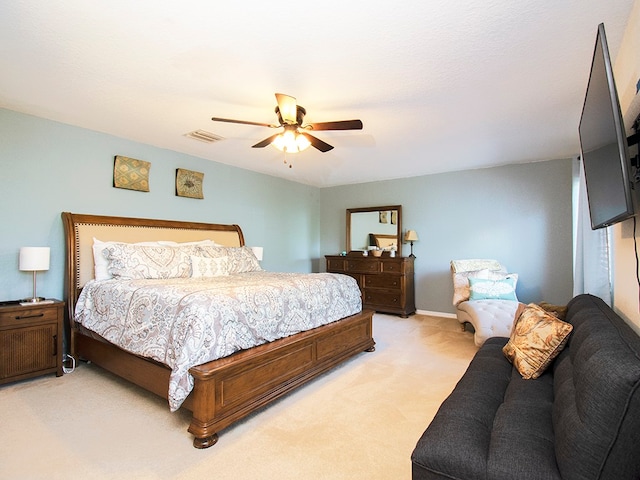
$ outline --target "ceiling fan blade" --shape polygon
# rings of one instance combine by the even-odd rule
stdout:
[[[323,122],[317,123],[312,123],[304,126],[304,128],[308,128],[315,131],[326,130],[360,130],[363,128],[363,124],[361,120],[346,120],[344,121]]]
[[[312,146],[324,153],[333,149],[334,147],[327,143],[305,132],[301,132],[299,133],[308,139]]]
[[[271,136],[252,146],[252,148],[262,148],[268,146],[266,145],[270,145],[279,134],[275,134]]]
[[[295,98],[281,93],[276,93],[275,95],[277,100],[279,111],[283,122],[287,124],[297,124],[297,103]]]
[[[216,117],[212,117],[212,121],[231,123],[250,125],[270,127],[271,128],[276,128],[280,125],[276,125],[256,122],[240,120],[222,118]]]

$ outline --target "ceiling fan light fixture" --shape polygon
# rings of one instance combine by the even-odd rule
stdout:
[[[212,121],[261,126],[273,128],[283,127],[285,131],[270,136],[255,144],[251,148],[262,148],[271,145],[287,153],[296,153],[305,150],[311,146],[323,153],[333,150],[333,146],[305,131],[310,130],[316,131],[333,130],[361,130],[363,125],[361,120],[347,120],[323,122],[308,124],[302,124],[307,110],[298,104],[295,97],[279,93],[275,93],[277,104],[275,111],[278,118],[278,125],[242,120],[237,120],[212,116]]]
[[[296,130],[290,129],[286,129],[283,133],[277,135],[271,144],[276,148],[287,153],[297,153],[307,149],[312,145],[307,138]]]

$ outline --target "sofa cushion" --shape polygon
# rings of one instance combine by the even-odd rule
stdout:
[[[622,480],[640,478],[640,456],[637,449],[640,444],[640,337],[599,298],[588,295],[580,295],[569,302],[566,320],[574,326],[567,346],[554,362],[554,383],[555,399],[553,411],[557,462],[563,478],[568,480],[593,478]]]
[[[474,357],[465,373],[452,393],[442,404],[431,423],[418,442],[412,454],[412,480],[453,479],[556,479],[560,478],[554,459],[551,415],[553,395],[552,375],[548,373],[535,380],[525,381],[504,357],[502,350],[507,338],[494,337],[487,340]]]
[[[487,479],[548,479],[561,478],[555,461],[554,434],[552,420],[553,398],[553,377],[550,371],[535,379],[524,379],[514,367],[510,382],[505,392],[504,399],[496,413],[491,434],[491,445],[489,450],[487,466]]]
[[[572,325],[562,321],[552,314],[535,304],[529,304],[516,313],[517,317],[514,323],[509,340],[502,350],[509,361],[513,363],[524,379],[537,378],[548,367],[551,362],[560,352],[564,346],[572,329]]]

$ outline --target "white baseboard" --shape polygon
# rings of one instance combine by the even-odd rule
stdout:
[[[450,313],[431,311],[423,310],[419,309],[415,311],[418,314],[432,316],[457,319],[457,318],[456,314]]]

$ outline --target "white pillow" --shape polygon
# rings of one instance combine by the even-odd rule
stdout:
[[[228,257],[218,257],[214,258],[197,256],[191,256],[191,276],[194,278],[215,277],[220,276],[229,276],[229,261]]]

